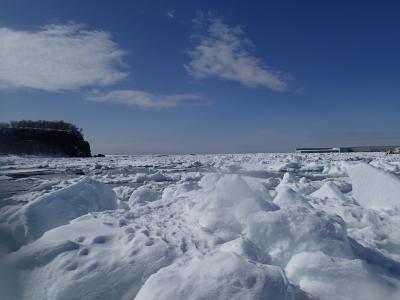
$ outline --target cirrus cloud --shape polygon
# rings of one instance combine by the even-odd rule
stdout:
[[[172,9],[168,9],[166,13],[166,16],[171,19],[174,19],[175,15],[175,11]]]
[[[88,96],[87,99],[93,101],[102,102],[106,102],[126,105],[149,109],[166,109],[179,106],[196,103],[200,98],[200,96],[193,94],[168,94],[170,95],[155,94],[139,90],[116,90],[104,94],[100,94],[96,92]]]
[[[188,52],[191,60],[188,64],[184,66],[189,73],[196,78],[201,78],[211,76],[218,77],[226,80],[230,80],[239,82],[246,86],[254,87],[259,86],[267,88],[276,91],[283,91],[287,89],[287,84],[280,72],[273,71],[266,67],[259,58],[252,55],[248,49],[251,42],[245,38],[243,30],[239,27],[231,27],[224,23],[218,18],[211,17],[207,18],[201,16],[194,20],[195,26],[203,32],[194,34],[192,38],[195,43],[194,47]]]
[[[110,34],[104,31],[93,31],[85,30],[83,26],[75,24],[59,25],[52,24],[42,27],[36,31],[20,31],[0,26],[0,88],[30,88],[50,91],[73,90],[88,86],[102,86],[114,83],[126,77],[128,73],[122,70],[123,64],[122,59],[126,52],[120,49],[117,44],[112,41]]]

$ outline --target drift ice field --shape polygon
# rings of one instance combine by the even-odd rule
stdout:
[[[356,154],[256,154],[153,156],[108,156],[104,158],[44,158],[9,156],[0,157],[0,299],[158,299],[286,299],[400,299],[400,156],[381,153],[360,153]]]

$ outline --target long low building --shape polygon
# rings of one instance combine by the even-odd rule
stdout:
[[[340,148],[297,148],[296,147],[295,152],[300,153],[336,153],[342,152],[340,150]]]
[[[297,153],[337,153],[360,152],[380,152],[395,153],[400,154],[400,146],[358,146],[354,147],[335,147],[327,148],[329,147],[323,148],[296,148],[295,151]]]

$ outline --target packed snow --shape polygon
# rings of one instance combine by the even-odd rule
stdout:
[[[103,158],[57,158],[0,156],[0,299],[166,299],[257,299],[292,300],[337,299],[400,299],[400,156],[377,153],[333,154],[252,154],[149,156],[107,156]]]

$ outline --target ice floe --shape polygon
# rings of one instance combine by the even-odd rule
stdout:
[[[374,153],[356,154],[261,154],[147,156],[108,156],[104,158],[70,159],[8,156],[0,158],[1,186],[15,192],[1,193],[0,222],[0,299],[272,299],[276,300],[400,299],[400,185],[399,176],[400,156]],[[47,170],[43,174],[35,171],[43,168]]]

